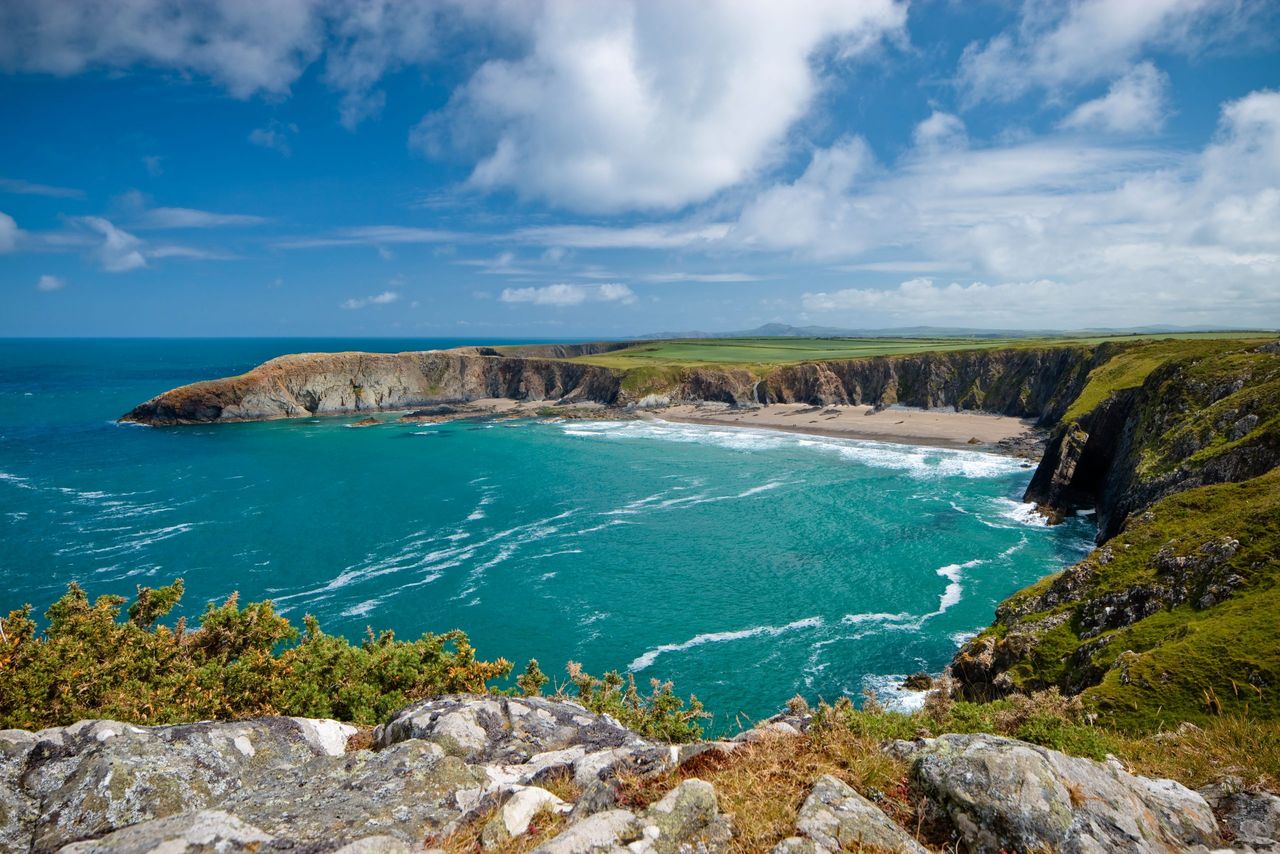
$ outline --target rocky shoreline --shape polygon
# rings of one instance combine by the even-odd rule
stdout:
[[[456,694],[424,700],[396,712],[370,735],[334,721],[282,717],[146,728],[113,721],[92,721],[36,732],[0,731],[0,847],[9,851],[54,852],[404,852],[427,848],[499,850],[523,836],[538,854],[729,852],[744,850],[737,828],[748,817],[725,813],[714,785],[691,775],[710,758],[724,761],[769,744],[807,738],[816,720],[809,714],[781,714],[729,740],[672,746],[646,739],[570,700]],[[1198,793],[1176,783],[1133,775],[1114,761],[1095,762],[1003,737],[981,734],[886,742],[880,750],[907,767],[909,783],[929,817],[929,831],[899,825],[873,801],[833,775],[820,776],[798,806],[793,834],[773,844],[775,854],[812,854],[850,850],[923,852],[936,849],[1171,852],[1221,850],[1231,838],[1239,851],[1268,849],[1280,833],[1280,798],[1215,786]],[[626,798],[628,784],[684,770],[680,783],[644,802]]]

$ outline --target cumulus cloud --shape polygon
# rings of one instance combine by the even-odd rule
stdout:
[[[905,26],[906,6],[893,0],[869,0],[859,3],[819,0],[784,5],[760,0],[715,0],[694,4],[665,0],[550,3],[532,23],[528,53],[516,59],[492,60],[479,67],[443,116],[429,117],[415,140],[428,148],[441,127],[487,152],[472,171],[471,184],[484,189],[512,188],[521,196],[584,211],[608,212],[629,209],[671,209],[702,200],[755,174],[775,154],[789,127],[807,111],[821,85],[813,58],[824,50],[848,57],[864,54]]]
[[[500,298],[505,303],[527,303],[562,307],[578,305],[587,302],[615,302],[626,305],[636,302],[635,293],[625,284],[613,283],[597,285],[586,285],[559,283],[541,287],[507,288],[502,291]]]
[[[79,222],[100,235],[103,239],[93,253],[105,271],[112,272],[124,272],[146,266],[146,260],[142,251],[143,241],[131,234],[117,227],[106,218],[90,216],[80,218]]]
[[[1163,124],[1167,113],[1166,100],[1168,78],[1149,62],[1143,62],[1114,82],[1104,96],[1081,104],[1063,120],[1062,127],[1077,129],[1095,129],[1119,133],[1138,133],[1158,130]]]
[[[19,232],[15,219],[0,211],[0,253],[12,252],[16,245]]]
[[[364,297],[348,299],[341,303],[340,307],[347,310],[356,310],[371,306],[386,305],[397,301],[402,297],[397,291],[387,290],[375,295]]]
[[[188,208],[162,207],[145,211],[139,221],[140,227],[158,229],[197,229],[256,225],[268,222],[267,218],[255,215],[218,213]]]
[[[1141,0],[1137,2],[1115,2],[1111,0],[1077,0],[1071,3],[1025,3],[1018,25],[982,44],[972,43],[963,52],[956,80],[969,103],[1014,100],[1039,87],[1054,92],[1123,74],[1145,48],[1157,47],[1180,53],[1192,53],[1236,35],[1258,17],[1274,14],[1263,0]]]
[[[51,292],[59,290],[65,287],[65,281],[57,276],[46,274],[40,276],[36,286],[37,290],[44,292]]]
[[[1280,323],[1280,292],[1274,285],[1280,270],[1280,91],[1259,91],[1223,105],[1217,135],[1201,152],[1177,152],[1063,135],[968,149],[910,153],[891,168],[869,163],[838,191],[804,179],[765,190],[748,205],[723,245],[777,249],[816,259],[840,258],[849,262],[841,269],[870,274],[893,271],[973,275],[969,283],[913,285],[900,293],[865,286],[811,293],[805,304],[810,311],[884,312],[897,307],[964,306],[977,313],[1015,305],[1053,326],[1069,315],[1081,323],[1117,325],[1162,321],[1190,323]],[[1059,285],[1047,292],[1027,284],[1053,282]],[[872,259],[891,252],[901,260],[885,262]],[[843,157],[851,149],[847,142],[835,147]]]

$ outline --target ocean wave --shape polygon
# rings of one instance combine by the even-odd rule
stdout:
[[[1019,525],[1040,528],[1049,527],[1049,520],[1037,511],[1034,504],[1021,502],[1006,498],[998,498],[993,500],[998,516]],[[996,524],[991,527],[1001,527]]]
[[[632,661],[628,668],[629,672],[637,672],[649,668],[661,654],[682,651],[706,644],[734,641],[763,635],[768,636],[776,636],[795,630],[821,627],[824,623],[823,617],[816,616],[794,621],[782,626],[758,626],[740,630],[700,634],[683,643],[661,645],[645,652]]]
[[[836,454],[847,461],[870,467],[897,470],[919,478],[957,477],[976,479],[998,477],[1021,471],[1022,462],[1008,457],[984,452],[889,443],[861,439],[820,437],[745,427],[722,427],[651,420],[637,421],[601,421],[561,428],[566,435],[614,440],[630,440],[643,439],[708,444],[731,450],[751,452],[798,448]]]
[[[936,570],[937,575],[947,578],[949,583],[940,598],[938,609],[931,616],[939,616],[950,608],[961,601],[963,594],[963,579],[964,571],[986,563],[984,559],[975,559],[959,564],[951,564],[941,567]]]

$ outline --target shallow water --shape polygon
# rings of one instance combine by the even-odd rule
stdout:
[[[186,578],[186,614],[238,590],[244,600],[270,597],[293,619],[314,612],[327,630],[358,638],[368,625],[408,636],[460,626],[484,656],[537,657],[552,675],[570,658],[594,672],[613,667],[675,681],[679,691],[696,693],[717,715],[717,726],[771,713],[796,692],[830,699],[872,688],[909,703],[892,685],[906,672],[940,669],[965,637],[990,622],[996,601],[1084,553],[1092,531],[1082,522],[1046,529],[1017,500],[1031,474],[1019,461],[982,453],[810,437],[796,434],[656,422],[514,421],[348,428],[350,418],[161,429],[114,425],[112,419],[147,397],[186,381],[237,373],[273,355],[300,350],[413,349],[458,341],[0,341],[0,611],[28,601],[43,610],[72,579],[98,594]]]

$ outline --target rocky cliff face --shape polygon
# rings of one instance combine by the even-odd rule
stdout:
[[[1055,514],[1067,514],[1078,508],[1097,508],[1099,543],[1118,534],[1130,514],[1174,493],[1208,484],[1243,481],[1260,475],[1280,464],[1280,355],[1274,344],[1172,358],[1155,368],[1139,386],[1114,390],[1091,409],[1058,425],[1024,498]]]
[[[500,349],[477,347],[393,354],[350,353],[290,355],[274,359],[241,376],[197,383],[169,391],[133,409],[122,420],[153,425],[259,420],[418,407],[435,403],[488,397],[623,405],[647,394],[659,394],[678,401],[714,401],[736,405],[766,403],[905,405],[981,410],[1054,422],[1079,392],[1099,354],[1078,348],[977,351],[814,363],[776,368],[762,379],[743,369],[710,366],[674,369],[636,394],[625,371],[564,360],[625,345],[594,345],[546,345]]]
[[[16,852],[342,852],[346,854],[417,851],[443,844],[451,850],[532,850],[541,854],[683,854],[770,850],[743,844],[713,785],[683,772],[666,794],[620,803],[623,776],[644,782],[715,754],[725,761],[762,740],[805,740],[810,718],[783,715],[729,741],[676,746],[649,741],[570,701],[457,694],[425,700],[398,711],[361,746],[349,740],[356,730],[338,722],[284,717],[145,728],[112,721],[88,721],[38,732],[0,731],[0,848]],[[994,736],[949,735],[885,747],[909,768],[908,782],[952,830],[945,849],[1166,852],[1218,848],[1223,840],[1206,799],[1172,781],[1147,779],[1101,763]],[[796,815],[794,835],[776,841],[775,854],[832,854],[844,850],[927,851],[915,835],[846,783],[829,775],[817,777],[803,803],[782,805]],[[1251,822],[1252,841],[1271,843],[1270,796],[1232,795],[1231,808]]]

